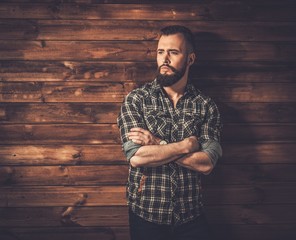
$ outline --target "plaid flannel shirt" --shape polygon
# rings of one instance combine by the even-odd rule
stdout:
[[[221,126],[220,115],[216,105],[211,99],[205,96],[191,84],[187,84],[184,95],[179,100],[175,109],[167,97],[158,83],[154,81],[134,90],[127,95],[123,103],[118,119],[118,124],[125,153],[129,152],[128,160],[137,150],[141,146],[134,143],[128,139],[127,134],[132,127],[140,127],[150,131],[154,135],[169,142],[167,143],[177,142],[194,135],[198,137],[201,146],[209,140],[213,140],[219,142]],[[179,225],[194,219],[200,215],[202,206],[200,173],[181,166],[173,162],[156,167],[142,167],[136,168],[129,165],[129,175],[127,185],[127,199],[129,207],[139,216],[148,221],[160,224]]]

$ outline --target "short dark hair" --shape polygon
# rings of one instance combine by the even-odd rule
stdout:
[[[186,42],[189,46],[188,50],[190,51],[188,52],[195,52],[195,41],[193,33],[192,34],[191,30],[184,26],[178,25],[171,25],[165,27],[160,30],[161,36],[164,35],[166,36],[175,34],[180,33],[183,35],[186,41]]]

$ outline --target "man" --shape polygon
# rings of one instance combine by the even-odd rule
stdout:
[[[209,98],[205,96],[190,83],[188,77],[189,69],[195,60],[195,53],[194,36],[188,28],[181,26],[169,26],[162,29],[157,50],[158,73],[154,81],[130,92],[124,100],[118,120],[124,151],[129,162],[129,176],[127,186],[127,197],[129,209],[130,232],[132,240],[201,239],[209,239],[209,229],[202,208],[200,176],[211,172],[222,153],[221,147],[219,143],[221,126],[219,112],[214,102]]]

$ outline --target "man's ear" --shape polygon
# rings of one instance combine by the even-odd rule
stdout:
[[[194,62],[196,57],[195,52],[194,54],[193,52],[189,54],[188,59],[188,63],[190,67]]]

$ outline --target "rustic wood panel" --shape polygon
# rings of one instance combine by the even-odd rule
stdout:
[[[125,95],[124,86],[120,83],[98,83],[94,82],[90,83],[86,82],[63,82],[65,83],[57,82],[46,83],[40,82],[32,82],[28,83],[0,83],[0,101],[5,102],[23,102],[21,101],[28,102],[122,102]]]
[[[123,153],[121,145],[117,144],[118,145],[100,145],[94,144],[96,145],[4,145],[0,146],[0,165],[60,165],[58,164],[67,165],[75,165],[98,164],[120,164],[126,163],[126,159]]]
[[[67,207],[47,207],[25,208],[0,208],[0,227],[32,227],[30,226],[43,227],[80,226],[82,227],[91,226],[101,226],[105,227],[114,226],[128,226],[128,220],[127,207],[117,207],[113,206],[111,207],[82,207],[74,208],[74,210],[67,215]]]
[[[81,186],[73,187],[58,186],[50,187],[46,186],[42,187],[41,186],[35,187],[20,187],[2,188],[0,196],[0,207],[32,207],[55,206],[74,206],[78,205],[89,206],[126,206],[125,190],[125,186],[115,186],[86,187],[79,187]]]
[[[188,26],[195,34],[199,41],[213,40],[213,36],[232,41],[296,41],[296,34],[290,34],[296,31],[296,27],[294,23],[280,22],[277,23],[271,22],[216,22],[176,21],[140,21],[134,20],[130,21],[122,20],[67,20],[22,20],[0,20],[0,40],[8,39],[41,40],[131,40],[156,40],[159,36],[159,30],[165,26],[171,24],[179,24]],[[122,27],[118,28],[119,24]]]
[[[35,208],[0,208],[0,227],[31,227],[29,226],[43,227],[78,226],[88,227],[102,226],[106,227],[111,226],[126,226],[128,223],[127,207],[80,207],[73,210],[70,215],[62,217],[65,210],[65,208],[59,207],[47,207],[43,208],[37,207]],[[206,210],[210,224],[293,224],[295,221],[295,216],[294,212],[296,205],[246,205],[222,206],[208,206]],[[280,213],[281,218],[278,217]]]
[[[10,228],[0,229],[0,235],[2,240],[13,240],[17,239],[24,240],[52,240],[50,239],[63,240],[65,239],[80,240],[84,238],[90,240],[104,239],[109,240],[129,240],[129,231],[128,227],[106,227],[108,228],[100,227],[72,227],[46,228]],[[237,224],[229,225],[217,224],[211,226],[212,234],[217,237],[214,239],[221,239],[221,236],[227,236],[227,240],[250,240],[248,239],[257,240],[262,240],[263,235],[267,240],[289,239],[293,239],[296,237],[295,228],[296,228],[295,224],[279,224],[275,225],[269,224],[270,225],[262,224],[258,225],[248,224]]]
[[[11,41],[0,40],[0,60],[87,60],[91,60],[114,61],[115,58],[118,61],[138,61],[140,62],[155,61],[156,49],[156,42],[148,41],[135,42],[103,41],[31,41],[17,40]],[[232,42],[224,41],[220,39],[216,39],[216,41],[199,41],[197,50],[199,54],[199,58],[203,60],[230,61],[295,61],[296,47],[295,42]]]
[[[152,62],[104,62],[100,61],[94,62],[85,61],[81,62],[75,61],[2,61],[0,63],[0,79],[5,82],[16,81],[14,82],[59,81],[86,81],[90,82],[94,81],[103,82],[109,81],[116,82],[123,82],[130,81],[142,83],[152,81],[155,77],[156,67],[156,63]],[[191,69],[191,78],[196,82],[201,84],[232,83],[248,82],[275,83],[280,82],[282,83],[295,81],[296,69],[296,62],[232,62],[202,61],[198,58],[196,63]]]
[[[13,125],[7,124],[2,124],[0,127],[0,132],[2,133],[0,137],[0,143],[3,144],[37,144],[61,144],[65,143],[76,144],[116,144],[120,143],[119,137],[118,128],[116,124],[87,124],[83,125],[79,124],[57,124],[53,125],[51,124],[45,125],[41,124],[35,125],[27,125],[19,124]]]
[[[1,167],[0,172],[1,174],[0,179],[0,183],[2,186],[17,185],[43,186],[50,185],[73,185],[71,186],[80,185],[116,185],[123,185],[127,182],[128,166],[124,165],[116,165],[82,166],[65,166],[62,165],[58,166],[27,166]]]
[[[76,240],[86,239],[91,240],[102,240],[100,239],[109,240],[129,240],[129,229],[127,226],[123,227],[72,227],[66,226],[68,227],[42,228],[26,228],[0,229],[1,240],[13,240],[17,239],[22,240],[53,240],[51,239],[59,240],[63,240],[67,239]]]
[[[125,164],[126,160],[120,144],[114,145],[109,145],[103,144],[105,145],[0,145],[0,165],[59,165],[78,165],[101,164]],[[249,163],[260,164],[272,163],[283,164],[291,164],[295,163],[294,155],[293,155],[296,144],[295,142],[271,143],[229,143],[223,142],[223,157],[219,160],[219,164],[245,164]]]
[[[64,166],[8,166],[0,168],[0,184],[3,186],[23,186],[27,185],[34,186],[59,185],[66,185],[70,186],[87,185],[123,185],[127,182],[128,167],[125,165],[111,165],[75,166]],[[242,164],[238,165],[234,164],[232,165],[218,165],[212,174],[204,178],[204,182],[207,184],[225,184],[248,185],[253,184],[278,182],[285,183],[295,183],[296,179],[295,173],[296,169],[295,164],[267,164],[261,165],[255,164]],[[282,172],[286,173],[283,176]]]
[[[119,112],[121,103],[76,103],[0,103],[0,123],[22,123],[26,124],[35,123],[79,123],[83,124],[88,123],[115,123]],[[295,103],[228,103],[218,103],[224,123],[275,123],[290,123],[296,121],[296,112]]]
[[[2,124],[0,127],[0,131],[2,134],[0,137],[0,144],[34,144],[38,145],[43,144],[119,144],[120,142],[118,128],[116,124],[87,124],[83,125],[79,124],[40,124],[36,125],[28,124],[25,125],[21,124]],[[254,125],[246,124],[230,124],[228,125],[224,124],[223,142],[242,142],[279,141],[296,141],[295,130],[295,124],[258,124]]]
[[[119,186],[84,187],[78,186],[74,187],[58,186],[51,187],[47,186],[27,187],[22,186],[4,187],[1,189],[0,200],[0,207],[40,207],[47,206],[51,207],[66,206],[122,206],[126,206],[125,191],[125,186]],[[203,190],[203,196],[205,200],[206,206],[214,205],[237,204],[296,204],[296,194],[294,190],[294,183],[263,183],[265,184],[244,185],[240,186],[234,185],[207,185]]]
[[[108,82],[104,83],[88,82],[23,82],[19,83],[5,82],[0,83],[0,101],[3,102],[118,102],[122,102],[126,94],[140,84],[131,83],[116,83]],[[267,84],[263,83],[239,83],[241,84],[225,85],[214,85],[206,84],[199,87],[204,93],[221,102],[296,102],[296,98],[295,94],[296,88],[296,83],[271,83]],[[197,85],[199,83],[193,83]]]
[[[71,4],[60,2],[49,1],[49,4],[36,3],[32,4],[20,3],[5,3],[0,10],[0,14],[1,18],[44,19],[129,19],[133,20],[137,19],[154,20],[225,20],[237,21],[239,20],[246,21],[291,21],[295,20],[294,12],[295,2],[289,1],[273,2],[271,3],[265,0],[260,2],[252,1],[208,1],[204,2],[188,1],[192,4],[186,4],[186,1],[182,1],[182,8],[177,4],[176,5],[158,4],[162,2],[157,1],[153,4],[141,5],[115,5],[82,3],[80,1],[75,4]],[[138,1],[132,0],[127,3],[150,3],[154,1]],[[180,3],[181,2],[172,0],[170,3]],[[113,0],[106,3],[119,3]],[[99,1],[99,3],[105,3],[105,1]],[[120,1],[120,4],[128,1]]]

